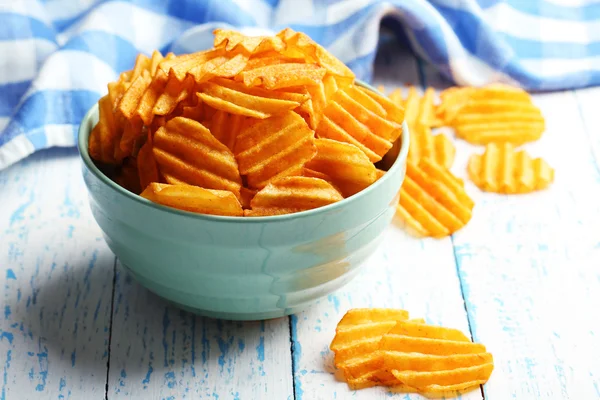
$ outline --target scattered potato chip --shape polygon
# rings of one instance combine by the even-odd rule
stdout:
[[[450,123],[455,129],[457,137],[461,138],[473,144],[487,144],[493,142],[508,142],[517,145],[536,140],[540,138],[545,129],[545,122],[540,110],[532,102],[529,94],[520,89],[505,85],[492,85],[477,89],[471,88],[465,89],[464,94],[454,94],[449,97],[459,97],[460,105]]]
[[[343,198],[339,192],[329,183],[321,179],[298,176],[292,176],[274,180],[257,193],[251,200],[251,210],[245,210],[245,216],[265,216],[295,213],[325,206],[342,200]]]
[[[430,129],[436,124],[434,100],[435,94],[433,88],[428,88],[421,98],[417,92],[416,88],[411,86],[408,91],[406,99],[403,99],[401,90],[399,89],[393,92],[390,97],[395,102],[399,104],[403,104],[405,108],[405,118],[411,134],[411,142],[409,150],[408,160],[414,163],[418,163],[422,158],[430,158],[446,168],[450,168],[454,160],[455,152],[455,148],[451,141],[445,135],[441,134],[433,135]]]
[[[455,177],[447,170],[428,159],[423,159],[418,165],[410,162],[407,165],[406,177],[401,189],[398,211],[405,223],[420,235],[425,236],[441,237],[449,235],[460,229],[470,220],[474,203],[465,192],[463,183]]]
[[[228,190],[240,197],[241,180],[235,158],[229,149],[223,144],[214,138],[210,131],[201,124],[195,121],[181,117],[177,117],[170,120],[154,134],[153,143],[153,153],[160,171],[168,183],[175,184],[184,183],[209,189]]]
[[[468,172],[471,179],[479,188],[485,191],[509,194],[526,193],[547,188],[554,180],[554,170],[541,158],[532,159],[524,150],[516,151],[514,145],[507,143],[491,143],[487,145],[484,153],[472,155],[468,164]]]
[[[141,196],[156,203],[182,210],[205,214],[232,216],[239,216],[243,215],[243,211],[237,197],[231,191],[206,189],[191,185],[181,184],[170,185],[172,184],[151,183],[141,194]]]
[[[314,142],[314,133],[300,116],[292,111],[288,112],[251,124],[239,133],[236,140],[234,152],[239,165],[240,174],[247,176],[248,187],[259,189],[267,185],[270,180],[285,176],[301,174],[304,164],[314,157],[317,151]]]
[[[377,172],[375,166],[359,148],[351,144],[336,141],[328,139],[316,139],[315,144],[317,149],[317,153],[306,165],[307,168],[324,174],[329,177],[335,186],[340,189],[343,196],[346,197],[352,196],[370,185],[377,180]]]
[[[334,364],[341,370],[350,388],[356,390],[379,385],[393,387],[395,391],[408,392],[418,392],[425,395],[449,394],[473,389],[487,382],[493,369],[493,359],[482,344],[473,343],[459,330],[424,324],[423,320],[408,320],[409,315],[405,310],[382,309],[350,309],[338,324],[335,337],[330,347],[335,354]]]

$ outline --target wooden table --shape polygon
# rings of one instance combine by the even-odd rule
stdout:
[[[382,387],[353,392],[335,378],[329,346],[337,322],[349,307],[402,307],[432,323],[459,328],[486,346],[494,355],[495,369],[484,389],[461,396],[465,399],[567,399],[586,400],[600,398],[600,112],[600,88],[533,96],[547,120],[547,131],[539,142],[525,146],[533,156],[543,156],[556,170],[555,182],[549,190],[529,195],[505,196],[482,193],[466,179],[467,189],[476,202],[473,219],[463,230],[444,240],[416,239],[404,233],[396,223],[388,229],[384,243],[353,282],[299,315],[261,322],[230,322],[200,318],[172,307],[134,282],[107,247],[91,215],[75,149],[50,149],[0,172],[0,271],[4,280],[0,293],[4,304],[0,320],[0,400],[9,399],[308,399],[383,399],[391,396]],[[394,87],[406,82],[444,87],[445,83],[431,70],[405,52],[393,47],[383,50],[378,58],[375,83]],[[464,178],[467,157],[483,150],[457,141],[457,159],[452,170]],[[417,399],[419,395],[394,394],[392,398]]]

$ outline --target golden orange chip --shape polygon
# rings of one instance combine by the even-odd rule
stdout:
[[[533,159],[523,150],[517,152],[511,143],[491,143],[486,146],[485,152],[481,155],[475,154],[469,159],[468,172],[471,179],[479,188],[485,191],[509,194],[526,193],[547,188],[554,180],[554,170],[541,158]]]
[[[251,202],[254,197],[257,193],[258,191],[253,189],[249,189],[244,187],[242,187],[240,193],[241,193],[241,197],[240,199],[243,209],[250,209],[251,207]]]
[[[340,322],[336,330],[336,335],[330,347],[335,354],[334,360],[336,367],[342,371],[350,388],[355,390],[375,386],[392,386],[396,392],[418,392],[425,395],[436,395],[474,389],[488,380],[493,369],[493,359],[482,344],[473,343],[461,332],[455,329],[427,325],[420,319],[408,320],[408,314],[405,310],[382,309],[356,309],[348,312]]]
[[[115,177],[115,182],[126,189],[134,193],[138,194],[141,192],[140,181],[136,164],[136,162],[133,158],[129,157],[123,160],[123,164],[119,168],[116,176]]]
[[[281,52],[285,47],[284,42],[278,36],[246,36],[236,31],[231,30],[215,29],[213,32],[215,37],[214,40],[214,48],[224,48],[228,52],[243,52],[247,54],[257,54],[269,51]]]
[[[276,64],[245,71],[238,75],[243,82],[248,87],[259,86],[272,90],[307,85],[318,85],[324,77],[327,70],[315,64],[289,63],[284,64]]]
[[[175,78],[169,77],[164,90],[157,100],[152,110],[154,115],[166,115],[174,111],[178,104],[186,99],[191,95],[194,88],[195,82],[193,76],[189,76],[182,81]]]
[[[474,203],[465,192],[463,184],[447,170],[428,159],[423,159],[418,165],[410,162],[407,165],[406,177],[401,189],[398,210],[400,216],[406,224],[419,234],[425,236],[441,237],[449,235],[463,227],[470,219]]]
[[[359,148],[351,144],[336,141],[328,139],[316,139],[315,144],[317,148],[317,154],[306,165],[306,167],[315,171],[320,172],[328,176],[336,187],[340,189],[344,197],[349,197],[369,186],[377,180],[377,172],[375,166]]]
[[[111,164],[116,163],[115,154],[115,149],[120,144],[118,139],[119,132],[122,128],[117,125],[117,122],[112,110],[112,105],[110,97],[108,95],[103,97],[99,101],[99,119],[96,132],[97,132],[99,145],[100,155],[97,159],[102,162]],[[96,149],[93,150],[97,153]]]
[[[245,210],[245,216],[264,216],[294,213],[325,206],[342,200],[343,198],[339,192],[329,183],[321,179],[298,176],[292,176],[275,180],[271,182],[257,193],[251,200],[251,210]]]
[[[270,180],[285,176],[301,174],[304,164],[315,156],[316,150],[314,133],[300,116],[292,111],[288,112],[251,124],[240,132],[237,137],[234,152],[239,165],[240,174],[247,176],[248,187],[260,189],[265,186]]]
[[[446,168],[450,168],[453,162],[455,154],[455,148],[451,141],[443,134],[433,135],[430,129],[436,124],[434,100],[435,94],[433,88],[428,88],[421,98],[417,92],[416,88],[411,86],[408,91],[406,99],[402,99],[402,94],[399,89],[395,91],[390,95],[390,99],[400,104],[404,104],[406,122],[411,133],[411,144],[409,150],[408,160],[414,163],[418,163],[422,158],[430,158]]]
[[[210,49],[205,51],[190,54],[186,54],[163,60],[158,67],[160,69],[171,79],[173,78],[181,82],[185,79],[188,74],[193,68],[197,68],[218,57],[222,57],[223,63],[229,59],[225,55],[224,49]]]
[[[326,69],[329,73],[338,77],[338,81],[345,87],[353,82],[355,77],[354,73],[342,62],[305,34],[288,28],[281,31],[276,35],[285,42],[286,46],[285,54],[293,57],[297,57],[301,56],[309,62],[315,62]]]
[[[319,137],[326,138],[355,145],[365,153],[372,162],[377,162],[392,147],[392,143],[401,135],[401,126],[387,119],[386,115],[379,114],[386,111],[383,108],[379,109],[379,104],[369,100],[365,101],[361,96],[362,92],[350,85],[347,89],[337,91],[325,110],[316,132]],[[365,96],[368,100],[370,97]]]
[[[136,118],[129,121],[125,120],[122,124],[123,128],[121,136],[115,153],[115,157],[118,161],[125,156],[136,155],[139,148],[145,139],[145,131],[141,119]]]
[[[207,82],[200,86],[199,97],[203,102],[216,109],[233,114],[246,116],[255,118],[264,119],[276,114],[279,114],[297,107],[301,104],[291,100],[287,100],[270,97],[262,97],[255,94],[251,94],[236,90],[230,87],[224,86],[211,82]]]
[[[159,168],[167,183],[177,184],[185,183],[209,189],[228,190],[240,197],[241,179],[238,170],[236,161],[230,150],[223,144],[216,140],[209,130],[198,122],[181,117],[177,117],[168,121],[164,127],[160,127],[154,135],[153,142],[153,153]]]
[[[456,136],[474,144],[485,144],[493,142],[508,142],[517,145],[539,139],[545,129],[545,122],[540,110],[532,102],[528,93],[520,89],[505,85],[496,84],[480,88],[466,88],[452,91],[446,94],[446,101],[442,96],[442,102],[454,101],[455,105],[449,113],[447,108],[444,112],[451,115],[445,119],[456,130]]]
[[[157,69],[156,74],[139,101],[136,112],[147,126],[151,124],[154,117],[154,107],[157,101],[164,91],[167,84],[167,76],[161,69]]]
[[[212,117],[207,127],[208,127],[217,140],[226,145],[229,149],[233,151],[237,136],[244,127],[245,126],[245,122],[248,118],[242,115],[231,114],[225,111],[217,110]]]
[[[151,183],[141,194],[141,196],[153,202],[163,205],[187,211],[205,214],[232,216],[239,216],[243,215],[243,211],[237,197],[231,192],[224,190],[218,190],[206,189],[191,185],[181,184],[170,185],[172,184]]]
[[[152,143],[148,140],[141,148],[137,156],[137,167],[139,178],[139,185],[142,190],[146,188],[150,183],[155,182],[159,182],[159,178],[158,167],[155,159],[153,154]]]

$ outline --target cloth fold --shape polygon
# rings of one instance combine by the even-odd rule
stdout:
[[[370,81],[382,21],[390,21],[397,34],[407,37],[412,49],[449,79],[459,85],[480,85],[492,82],[505,82],[531,90],[561,90],[596,85],[600,82],[600,13],[600,4],[583,0],[292,0],[150,0],[116,1],[112,0],[19,0],[0,4],[0,170],[38,150],[54,146],[75,146],[78,125],[85,113],[106,91],[106,84],[117,77],[119,72],[131,68],[138,52],[149,54],[155,49],[180,53],[202,50],[212,46],[212,30],[216,28],[234,28],[248,34],[270,34],[287,27],[305,32],[351,67],[359,79]]]

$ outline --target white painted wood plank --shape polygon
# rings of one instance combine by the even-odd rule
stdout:
[[[0,399],[75,398],[104,399],[108,351],[109,324],[114,265],[114,257],[105,244],[89,209],[78,158],[74,149],[53,149],[33,156],[26,160],[0,172],[0,271],[3,284],[0,289],[2,304],[0,319],[0,365],[2,369]]]
[[[259,322],[242,322],[224,321],[198,317],[169,305],[162,299],[149,292],[132,280],[125,270],[119,265],[115,295],[108,395],[110,399],[134,398],[151,399],[293,399],[289,329],[288,317]]]
[[[590,142],[591,149],[594,155],[596,166],[600,171],[600,114],[599,110],[600,92],[600,87],[594,87],[591,88],[574,91],[576,98],[582,119],[583,119],[584,127],[588,135]]]
[[[372,388],[355,391],[350,390],[345,383],[334,376],[333,356],[329,349],[338,322],[348,309],[364,307],[384,307],[408,309],[413,317],[425,318],[428,323],[457,328],[469,335],[469,328],[456,269],[451,239],[436,240],[432,239],[417,239],[408,235],[397,225],[391,225],[380,248],[365,264],[361,273],[348,285],[310,309],[291,318],[294,349],[294,375],[296,399],[381,399],[389,397],[390,393],[383,388]],[[418,85],[418,73],[415,60],[407,53],[394,48],[382,50],[376,66],[374,85],[384,84],[388,90],[406,83]],[[482,398],[481,392],[476,390],[462,396],[466,400]],[[420,395],[393,396],[408,399],[422,399]]]
[[[596,338],[600,329],[600,320],[589,316],[596,315],[600,299],[600,179],[594,160],[594,145],[599,143],[600,120],[596,114],[600,91],[594,89],[578,93],[580,108],[572,92],[534,95],[534,99],[546,118],[547,130],[540,141],[523,146],[531,155],[544,157],[556,170],[555,183],[549,190],[528,195],[506,196],[480,192],[466,177],[466,167],[469,156],[475,152],[482,152],[484,148],[457,141],[457,158],[453,170],[467,182],[467,188],[476,202],[473,219],[468,226],[454,235],[455,253],[474,338],[485,344],[494,355],[495,371],[484,389],[485,399],[531,398],[542,399],[585,399],[600,398],[600,344]],[[426,83],[439,86],[441,80],[430,69],[426,76]],[[583,126],[579,107],[586,118],[587,126]]]

